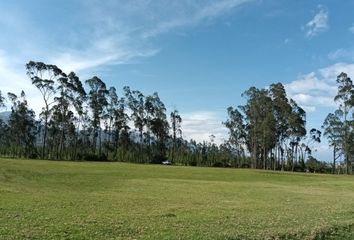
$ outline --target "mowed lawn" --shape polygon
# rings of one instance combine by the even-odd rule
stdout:
[[[130,164],[119,163],[64,162],[29,160],[0,159],[0,239],[354,239],[354,176],[339,176],[274,172],[238,169],[224,169]]]

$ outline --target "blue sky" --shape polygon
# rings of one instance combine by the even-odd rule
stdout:
[[[198,140],[207,140],[209,135],[214,134],[219,143],[226,137],[226,130],[220,123],[226,119],[226,107],[245,103],[240,94],[251,86],[262,88],[279,81],[285,85],[289,96],[307,110],[308,128],[320,128],[324,118],[335,106],[333,100],[336,91],[335,78],[342,70],[354,77],[354,2],[349,0],[336,1],[250,0],[155,0],[107,1],[91,0],[32,0],[0,0],[0,89],[4,92],[18,92],[24,88],[34,109],[39,111],[42,104],[37,92],[26,78],[24,64],[30,60],[52,63],[66,71],[76,71],[83,81],[94,75],[101,77],[109,86],[121,87],[128,85],[147,94],[157,91],[169,110],[176,107],[182,115],[184,135],[187,139],[192,137]],[[330,160],[330,151],[325,142],[317,146],[316,156],[324,160]]]

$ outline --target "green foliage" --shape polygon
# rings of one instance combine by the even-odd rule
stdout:
[[[34,111],[28,108],[26,97],[24,92],[22,90],[20,97],[12,93],[8,93],[9,98],[12,104],[11,109],[11,114],[9,120],[7,134],[8,132],[7,141],[9,142],[9,146],[14,149],[14,153],[18,156],[29,158],[36,158],[37,154],[35,146],[36,123],[35,119],[35,115]]]
[[[300,154],[301,150],[301,141],[305,138],[306,132],[305,124],[306,124],[306,112],[292,100],[287,98],[285,90],[281,83],[271,85],[269,90],[252,87],[242,95],[248,100],[245,105],[239,107],[240,111],[229,106],[228,111],[229,119],[224,123],[229,131],[229,135],[228,144],[239,157],[242,157],[243,147],[246,146],[251,155],[251,166],[254,168],[295,170],[295,166],[298,168],[303,165],[304,159],[304,154]],[[315,140],[319,142],[320,132],[315,130],[316,137]],[[309,143],[305,146],[309,149]]]

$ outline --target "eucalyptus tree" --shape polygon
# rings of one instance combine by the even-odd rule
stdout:
[[[27,158],[36,156],[35,142],[36,126],[35,115],[34,111],[28,108],[28,105],[24,91],[22,91],[19,97],[12,93],[8,93],[8,97],[12,104],[11,109],[11,114],[9,120],[10,141],[12,140],[14,152],[13,152],[16,156],[25,157]]]
[[[247,133],[245,142],[249,152],[251,153],[251,165],[252,169],[257,167],[257,149],[258,151],[257,136],[259,134],[257,131],[257,125],[259,125],[258,116],[258,103],[256,100],[260,90],[254,87],[252,87],[246,91],[242,94],[242,96],[247,98],[247,102],[244,106],[240,106],[240,108],[243,112],[245,116],[245,125]]]
[[[114,146],[115,146],[114,157],[117,159],[120,146],[119,145],[120,141],[122,144],[121,149],[123,157],[125,152],[126,152],[129,144],[129,125],[128,127],[129,118],[128,114],[126,112],[126,103],[124,98],[119,98],[117,103],[117,107],[114,109],[113,116],[113,123],[112,128],[113,126]]]
[[[151,95],[146,96],[146,97],[144,102],[146,115],[145,116],[146,130],[145,137],[145,141],[147,145],[147,151],[146,151],[149,158],[151,159],[153,152],[151,148],[152,136],[151,137],[152,120],[154,116],[156,110],[154,104],[154,97]]]
[[[92,116],[91,123],[93,130],[93,140],[92,144],[93,148],[92,149],[95,154],[97,150],[97,136],[99,141],[99,153],[101,156],[102,144],[102,135],[101,120],[103,119],[105,107],[107,106],[107,98],[108,92],[105,84],[101,79],[95,76],[90,79],[86,80],[86,84],[89,85],[90,89],[88,96],[88,103],[91,110]]]
[[[149,106],[150,106],[147,110],[150,116],[149,120],[149,124],[148,124],[150,128],[152,133],[155,137],[156,153],[155,152],[156,158],[162,159],[165,158],[166,154],[166,141],[168,137],[169,127],[166,114],[166,109],[164,104],[159,97],[159,96],[155,91],[155,93],[147,98],[146,102],[150,102]]]
[[[276,125],[276,121],[273,111],[272,113],[273,107],[273,103],[271,98],[269,95],[269,91],[264,91],[260,98],[259,102],[261,111],[261,120],[260,124],[261,131],[261,135],[259,136],[261,140],[260,146],[262,151],[261,155],[263,158],[263,169],[267,169],[272,167],[272,162],[269,162],[268,160],[273,148],[275,147],[277,142]]]
[[[244,150],[246,134],[246,128],[243,115],[239,112],[239,110],[232,108],[234,107],[230,107],[228,108],[227,109],[228,117],[227,121],[223,123],[228,130],[228,134],[229,136],[228,141],[227,141],[231,149],[231,152],[234,152],[239,159],[243,154],[244,156]],[[225,150],[226,148],[227,144],[226,146],[225,144]]]
[[[330,145],[333,149],[333,162],[332,166],[333,170],[332,171],[334,175],[336,168],[336,161],[343,153],[343,148],[342,150],[343,144],[343,127],[344,123],[341,120],[339,114],[340,116],[340,111],[337,110],[333,115],[333,113],[329,113],[323,123],[322,128],[324,129],[324,133],[323,135],[327,138]]]
[[[53,112],[52,117],[53,121],[51,123],[52,126],[58,134],[53,134],[53,142],[56,147],[56,159],[62,159],[62,153],[64,146],[65,133],[68,128],[71,118],[73,118],[73,114],[70,110],[70,101],[69,97],[70,91],[70,85],[67,77],[64,73],[57,81],[58,83],[57,92],[59,92],[58,96],[54,98],[55,102],[53,108]]]
[[[85,112],[84,111],[84,104],[87,99],[87,94],[80,79],[79,78],[74,72],[70,72],[68,76],[68,80],[70,88],[70,92],[69,96],[70,102],[72,106],[72,111],[76,111],[76,117],[75,114],[72,120],[72,127],[73,125],[75,129],[74,138],[74,147],[73,145],[74,150],[72,153],[72,159],[76,159],[77,155],[77,151],[80,132],[80,129]],[[75,127],[75,123],[76,121],[76,125]]]
[[[75,146],[77,136],[75,122],[75,113],[81,117],[83,111],[82,106],[86,93],[78,76],[73,72],[68,75],[63,73],[61,77],[57,79],[57,86],[56,90],[59,95],[53,99],[55,99],[55,103],[53,107],[53,124],[57,129],[59,133],[57,136],[57,143],[56,158],[58,159],[62,157],[63,153],[68,146]],[[71,153],[71,157],[74,157],[75,153]],[[70,137],[70,143],[68,141]]]
[[[296,164],[298,164],[296,162],[299,155],[298,153],[300,144],[300,142],[306,135],[306,113],[304,109],[299,106],[298,105],[293,99],[290,99],[291,112],[288,116],[288,131],[287,133],[290,139],[289,146],[290,144],[290,156],[287,157],[290,158],[291,162],[291,168],[293,172]],[[302,160],[301,164],[304,165],[304,163]]]
[[[51,106],[54,102],[53,99],[56,92],[55,85],[55,81],[65,75],[57,66],[43,63],[44,62],[37,62],[31,61],[26,64],[27,75],[31,79],[32,83],[40,92],[42,96],[44,103],[44,107],[41,116],[43,116],[44,120],[43,146],[42,151],[42,158],[45,158],[47,134],[48,122],[50,118],[51,110]]]
[[[136,90],[131,91],[129,87],[125,86],[123,89],[126,97],[128,106],[131,111],[131,119],[133,120],[134,124],[134,125],[137,129],[139,133],[140,142],[139,153],[139,161],[143,162],[143,149],[144,137],[143,132],[144,134],[144,128],[146,125],[146,115],[145,102],[145,98],[143,94],[140,91]]]
[[[182,131],[181,127],[182,119],[178,111],[178,110],[174,109],[170,114],[170,119],[172,131],[172,149],[171,160],[174,161],[175,159],[175,152],[177,141],[177,137],[179,134],[179,138],[182,138]]]
[[[354,88],[352,80],[348,76],[347,74],[342,72],[342,73],[338,75],[336,81],[338,85],[338,90],[337,94],[334,99],[335,101],[339,103],[339,108],[343,113],[344,121],[343,130],[344,128],[343,135],[344,140],[343,143],[343,148],[345,159],[346,169],[346,173],[349,174],[350,160],[351,156],[350,152],[352,139],[351,140],[352,135],[350,132],[351,128],[351,124],[349,118],[351,110],[354,105]]]
[[[248,149],[251,154],[251,158],[252,160],[251,164],[253,168],[267,167],[267,158],[268,154],[274,146],[276,142],[276,130],[275,119],[272,110],[273,110],[272,101],[268,91],[264,89],[258,89],[252,86],[249,90],[245,91],[242,95],[247,98],[247,104],[241,107],[241,109],[245,115],[245,124],[247,133],[246,138],[246,144]]]
[[[108,136],[106,137],[108,138],[106,144],[106,154],[108,155],[109,150],[113,150],[111,146],[112,130],[112,126],[114,121],[116,109],[118,108],[118,104],[119,100],[115,87],[111,87],[108,89],[107,100],[107,104],[106,108],[107,110],[105,118],[105,131]]]
[[[70,91],[69,92],[69,99],[73,107],[78,115],[81,116],[83,115],[83,105],[84,103],[87,99],[87,94],[80,79],[79,78],[74,72],[70,72],[68,76],[68,86]]]
[[[270,84],[269,94],[272,99],[273,105],[273,114],[275,118],[276,124],[276,144],[274,154],[275,156],[273,166],[274,171],[280,164],[280,161],[282,161],[282,168],[284,163],[284,149],[286,149],[286,141],[289,137],[289,117],[292,111],[292,108],[287,97],[286,92],[284,86],[280,83]]]

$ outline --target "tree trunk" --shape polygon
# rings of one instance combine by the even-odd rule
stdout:
[[[118,159],[119,142],[119,130],[116,130],[116,134],[115,147],[115,159],[119,160]]]
[[[139,156],[140,159],[139,160],[142,164],[143,160],[143,155],[142,157],[143,153],[142,155],[143,145],[143,132],[141,128],[140,133],[140,141]]]
[[[99,127],[99,155],[101,155],[102,151],[101,153],[102,149],[102,138],[101,140],[102,136],[102,129],[103,128]]]
[[[42,159],[45,159],[45,155],[46,143],[47,131],[48,119],[48,115],[46,112],[45,118],[44,129],[43,140],[42,155]],[[48,107],[46,107],[46,111],[48,111]]]
[[[333,171],[332,169],[333,173],[334,174],[335,174],[336,164],[336,146],[334,146],[333,151]]]

